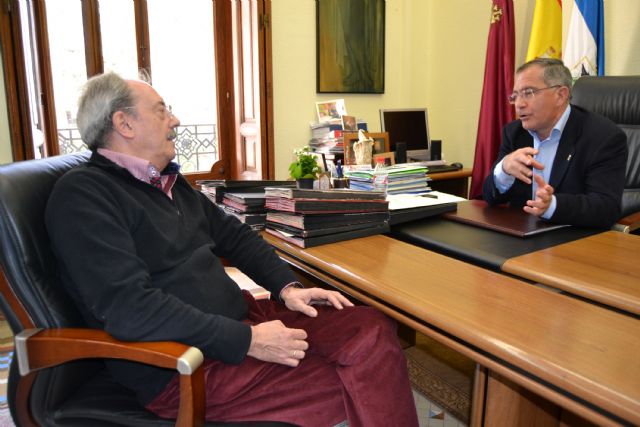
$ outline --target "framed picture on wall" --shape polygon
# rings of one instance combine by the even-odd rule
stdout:
[[[358,141],[358,132],[343,132],[344,156],[344,165],[356,165],[355,154],[353,150],[353,144]],[[368,138],[372,138],[374,142],[372,149],[373,158],[376,154],[389,152],[390,147],[388,133],[386,132],[375,133],[371,132],[372,133],[365,132],[365,136]]]
[[[339,0],[316,0],[317,93],[384,93],[384,72],[385,6],[386,0],[349,1]]]

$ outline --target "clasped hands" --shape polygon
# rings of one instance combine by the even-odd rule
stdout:
[[[309,346],[307,340],[307,333],[302,329],[287,328],[279,319],[250,326],[252,330],[252,339],[247,355],[263,361],[282,364],[293,367],[297,366],[304,357]],[[312,306],[320,304],[334,306],[337,310],[354,305],[340,293],[319,288],[297,288],[292,286],[285,289],[280,296],[285,303],[286,307],[293,311],[298,311],[310,317],[317,317],[318,311]]]
[[[545,167],[533,157],[538,153],[537,149],[530,147],[526,147],[517,150],[504,157],[502,164],[504,172],[528,184],[532,184],[532,176],[537,184],[537,188],[534,200],[528,200],[523,208],[525,212],[539,217],[544,214],[551,204],[554,191],[553,187],[545,182],[542,176],[533,173],[533,169],[541,170]]]

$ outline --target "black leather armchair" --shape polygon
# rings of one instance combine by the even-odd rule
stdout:
[[[572,103],[605,116],[613,121],[626,133],[629,152],[626,170],[626,179],[622,202],[622,217],[613,228],[625,232],[632,232],[640,228],[640,76],[585,76],[578,79],[574,85]]]
[[[44,222],[44,209],[54,183],[64,172],[87,159],[89,154],[84,153],[16,163],[0,166],[0,306],[16,336],[16,346],[9,377],[8,398],[12,416],[18,426],[161,426],[168,425],[191,426],[197,425],[216,426],[249,425],[228,423],[204,423],[204,377],[201,367],[202,353],[196,348],[173,342],[123,342],[115,340],[103,331],[87,329],[78,311],[58,281],[55,264]],[[162,420],[139,405],[134,394],[111,379],[102,362],[103,358],[119,358],[176,370],[181,373],[179,420]],[[251,424],[258,426],[282,426],[286,424],[264,422]]]

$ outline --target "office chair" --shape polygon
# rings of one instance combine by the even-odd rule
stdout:
[[[629,152],[626,170],[626,181],[621,203],[622,217],[613,228],[628,233],[640,229],[640,76],[585,76],[578,79],[574,85],[571,103],[605,116],[612,120],[626,133]]]
[[[17,426],[171,426],[285,426],[281,423],[204,423],[204,375],[200,365],[203,360],[202,353],[196,348],[173,342],[123,342],[116,340],[103,331],[88,329],[70,297],[66,294],[56,274],[56,265],[45,226],[44,213],[47,200],[55,182],[64,172],[88,159],[88,152],[14,163],[0,166],[0,307],[17,339],[9,376],[8,399],[12,416]],[[146,410],[138,403],[134,393],[118,384],[111,378],[102,362],[104,358],[124,359],[178,371],[181,375],[179,416],[177,420],[163,420]]]

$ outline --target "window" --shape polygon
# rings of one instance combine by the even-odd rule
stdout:
[[[134,76],[139,68],[147,69],[154,85],[181,120],[176,143],[177,157],[183,172],[192,173],[192,178],[266,178],[272,175],[273,165],[269,163],[269,120],[259,111],[269,111],[265,88],[270,77],[270,58],[264,57],[270,35],[266,16],[270,11],[267,0],[214,1],[210,0],[186,0],[178,3],[161,0],[47,0],[39,2],[8,0],[9,7],[2,12],[3,29],[0,33],[6,66],[10,71],[6,77],[15,81],[9,103],[15,160],[80,151],[87,148],[81,140],[75,124],[76,105],[79,89],[88,76],[112,70],[126,77]],[[257,67],[261,60],[266,64],[262,70]]]

